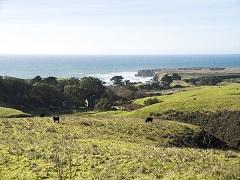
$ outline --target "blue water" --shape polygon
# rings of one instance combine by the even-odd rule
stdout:
[[[12,76],[22,78],[32,78],[38,75],[43,76],[41,77],[54,76],[63,78],[66,77],[82,77],[88,75],[105,76],[113,74],[118,74],[125,73],[129,72],[134,73],[141,69],[171,68],[180,67],[240,67],[240,54],[238,55],[167,55],[145,56],[27,56],[23,55],[19,56],[5,55],[0,55],[0,75],[5,76]]]

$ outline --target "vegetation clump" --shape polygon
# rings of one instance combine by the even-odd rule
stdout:
[[[105,92],[105,87],[102,81],[96,78],[92,77],[85,77],[81,79],[73,78],[68,79],[60,80],[54,77],[40,78],[42,77],[38,76],[29,81],[17,78],[7,77],[0,77],[0,92],[1,94],[0,99],[2,104],[9,107],[22,107],[22,109],[38,108],[55,109],[77,109],[80,107],[86,107],[85,102],[87,99],[88,103],[88,108],[92,109],[95,105],[97,99],[100,99]]]
[[[106,111],[111,110],[114,105],[112,101],[109,99],[105,98],[103,99],[99,99],[96,104],[95,109],[95,110],[100,111]]]
[[[172,76],[173,80],[181,80],[183,78],[177,73],[173,73]]]
[[[144,102],[145,107],[146,106],[158,103],[162,102],[161,101],[155,97],[156,98],[150,98],[145,101]]]
[[[162,84],[159,82],[154,82],[150,84],[142,84],[137,87],[141,89],[152,90],[159,90],[157,91],[162,90],[168,89],[171,87],[167,87]]]
[[[210,85],[208,86],[216,85],[222,82],[223,81],[222,78],[221,78],[217,76],[201,76],[203,77],[189,79],[185,79],[185,82],[190,83],[194,85]]]
[[[173,81],[173,77],[171,75],[167,74],[165,74],[160,80],[162,84],[166,86],[170,86],[170,85]]]
[[[125,79],[121,76],[115,76],[110,79],[113,83],[115,85],[120,85],[118,86],[124,85],[123,79]]]

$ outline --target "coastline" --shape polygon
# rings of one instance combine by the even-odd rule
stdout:
[[[229,75],[240,74],[240,67],[201,67],[187,67],[185,68],[169,68],[155,69],[151,69],[139,70],[136,75],[138,77],[152,77],[157,73],[161,73],[165,74],[169,73],[169,74],[173,73],[186,74],[194,74],[199,75],[203,74],[212,75]]]
[[[240,55],[171,55],[133,56],[63,56],[37,56],[39,55],[32,56],[28,55],[20,56],[6,56],[0,55],[0,75],[3,75],[21,78],[25,79],[32,78],[36,76],[40,76],[44,77],[53,76],[60,78],[81,77],[89,75],[100,76],[105,77],[110,74],[124,74],[129,74],[125,76],[129,76],[133,79],[132,73],[142,69],[165,69],[193,67],[232,67],[230,68],[240,67]]]

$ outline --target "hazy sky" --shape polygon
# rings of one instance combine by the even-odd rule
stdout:
[[[181,54],[228,53],[240,53],[240,0],[0,0],[0,54]]]

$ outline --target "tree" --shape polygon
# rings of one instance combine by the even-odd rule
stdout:
[[[3,83],[4,81],[2,76],[0,76],[0,93],[2,93],[3,87]]]
[[[85,90],[87,90],[89,95],[93,95],[94,94],[99,97],[100,96],[104,93],[105,89],[105,88],[102,81],[100,79],[92,77],[85,77],[80,80],[80,87]]]
[[[69,85],[75,85],[79,86],[80,80],[77,78],[72,77],[69,79],[62,79],[58,81],[58,85],[63,87]]]
[[[58,83],[57,78],[55,77],[48,77],[44,79],[44,83],[51,85],[57,85]]]
[[[33,84],[43,82],[43,80],[41,76],[37,76],[35,77],[31,80],[31,84]]]
[[[196,85],[216,85],[221,82],[222,82],[222,79],[220,77],[214,76],[201,76],[203,77],[196,78],[186,79],[185,82],[190,83]]]
[[[204,77],[200,77],[198,80],[197,84],[202,85],[216,85],[221,82],[222,82],[222,79],[220,77],[214,76],[202,76]]]
[[[124,84],[123,81],[124,78],[121,76],[115,76],[110,79],[113,83],[115,85],[120,85],[120,86]]]
[[[85,77],[80,80],[80,87],[82,90],[83,96],[87,99],[89,103],[89,107],[94,107],[95,105],[96,100],[100,98],[104,93],[105,92],[105,88],[102,81],[97,78],[91,77]]]
[[[49,107],[51,105],[55,105],[56,106],[61,104],[62,99],[61,94],[58,93],[54,87],[48,84],[44,83],[37,83],[35,84],[34,84],[32,89],[31,92],[31,101],[33,105],[38,105],[45,106]]]
[[[125,80],[124,82],[126,86],[131,85],[131,84],[130,80]]]
[[[170,86],[170,85],[173,81],[173,79],[169,74],[165,74],[161,79],[161,81],[164,85],[169,86]]]
[[[78,85],[80,81],[79,80],[78,78],[72,77],[69,79],[68,80],[68,84],[71,85]]]
[[[25,81],[26,80],[10,77],[4,77],[6,78],[2,79],[2,95],[4,102],[14,105],[22,105],[27,104],[27,100],[29,93],[30,88],[31,90],[31,85]]]
[[[80,87],[76,85],[66,85],[68,86],[64,86],[64,95],[67,100],[67,103],[70,104],[77,106],[81,106],[79,105],[83,104],[84,98],[82,96]]]
[[[173,73],[172,76],[173,80],[181,80],[181,76],[177,73]]]

